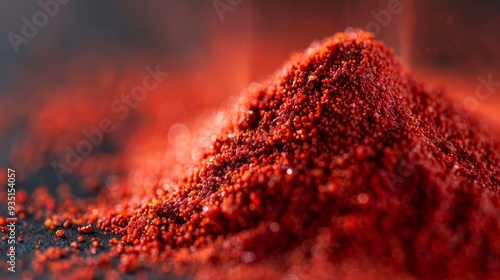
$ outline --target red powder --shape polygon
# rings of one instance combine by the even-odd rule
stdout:
[[[109,252],[91,251],[84,264],[94,269],[105,267],[117,256],[121,273],[147,266],[158,272],[194,273],[198,276],[238,278],[296,276],[300,278],[338,277],[371,278],[413,277],[422,278],[500,278],[500,217],[498,192],[500,184],[500,145],[478,123],[437,93],[429,92],[403,68],[390,50],[364,32],[337,35],[312,46],[289,63],[263,86],[251,89],[223,127],[218,127],[195,165],[179,178],[161,178],[146,190],[156,197],[145,201],[132,193],[143,186],[129,186],[130,195],[111,207],[104,194],[80,217],[90,225],[78,228],[79,233],[95,222],[99,230],[120,235],[122,239],[96,243],[109,244]],[[52,249],[34,257],[34,267],[40,267],[47,258],[60,265],[50,270],[58,272],[77,269],[50,254],[64,256],[71,253],[62,249]]]

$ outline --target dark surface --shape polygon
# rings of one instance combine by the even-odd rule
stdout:
[[[79,256],[88,256],[92,247],[92,238],[96,238],[102,246],[98,248],[96,254],[98,254],[109,250],[109,240],[114,237],[121,238],[117,235],[111,234],[104,235],[103,231],[99,230],[93,225],[94,229],[94,233],[88,234],[82,234],[77,231],[77,226],[73,225],[69,228],[58,228],[51,230],[44,226],[44,220],[36,221],[28,217],[26,220],[20,220],[16,227],[16,240],[20,235],[24,241],[16,243],[16,273],[13,275],[10,271],[1,270],[0,275],[9,276],[16,278],[20,276],[21,271],[31,268],[31,260],[36,250],[44,251],[51,247],[70,247],[71,242],[76,242],[80,249]],[[2,248],[0,258],[4,263],[8,260],[7,249],[13,245],[8,244],[8,240],[0,242]],[[55,231],[59,229],[63,229],[66,234],[62,237],[57,237]],[[85,242],[80,242],[76,239],[80,236],[84,236]],[[2,236],[8,234],[8,232],[2,232]],[[35,249],[38,243],[40,249]]]
[[[16,238],[20,236],[24,239],[22,243],[16,242],[16,272],[14,273],[2,269],[0,272],[0,279],[20,279],[22,272],[31,268],[31,261],[36,250],[44,251],[51,247],[59,247],[63,248],[68,247],[73,248],[69,245],[75,241],[80,249],[79,256],[89,256],[92,245],[92,238],[96,238],[102,246],[97,249],[96,255],[110,250],[109,240],[114,237],[120,239],[120,235],[110,234],[104,234],[104,232],[96,228],[93,224],[94,232],[90,234],[82,234],[77,231],[78,227],[74,225],[69,228],[58,228],[54,230],[50,230],[43,225],[43,221],[35,221],[32,219],[28,218],[20,221],[16,227]],[[181,276],[160,274],[149,269],[142,268],[132,273],[128,273],[120,276],[121,279],[136,279],[138,274],[147,275],[149,279],[192,279],[188,276]],[[0,261],[7,262],[7,250],[10,246],[7,241],[0,241],[2,249],[0,251]],[[96,279],[104,279],[104,274],[106,267],[102,267],[95,271]],[[51,279],[54,277],[46,272],[44,275],[36,275],[35,279]],[[66,232],[64,237],[57,237],[55,233],[57,229],[62,229]],[[112,259],[110,266],[117,268],[118,263],[118,258]],[[76,239],[81,235],[85,238],[85,242],[80,242]],[[23,222],[29,222],[26,227]],[[39,243],[39,250],[35,247]],[[7,233],[2,232],[1,237]]]

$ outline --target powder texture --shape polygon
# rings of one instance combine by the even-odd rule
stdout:
[[[100,230],[122,237],[110,241],[110,251],[101,255],[120,259],[122,273],[144,266],[170,272],[186,268],[194,270],[198,277],[254,277],[261,276],[313,278],[325,277],[358,278],[404,277],[409,278],[500,277],[500,213],[499,209],[500,163],[499,143],[479,123],[438,93],[428,90],[403,67],[391,50],[364,31],[343,33],[314,44],[303,53],[294,55],[284,68],[262,85],[253,86],[245,94],[224,125],[213,128],[214,134],[203,143],[197,163],[187,167],[185,173],[174,178],[163,179],[145,191],[143,186],[129,186],[129,194],[119,208],[97,203],[98,216],[83,215]],[[139,195],[150,191],[154,197],[142,200],[134,194],[134,187]]]
[[[154,249],[189,247],[200,248],[225,244],[226,251],[214,255],[224,260],[248,251],[257,260],[293,250],[301,250],[301,255],[337,263],[347,259],[368,260],[369,266],[388,264],[393,269],[418,276],[446,277],[466,274],[487,275],[498,270],[500,242],[497,234],[499,229],[498,190],[500,182],[498,145],[472,120],[439,96],[429,93],[404,70],[391,51],[364,32],[337,35],[311,47],[304,53],[297,56],[268,84],[250,93],[233,120],[213,138],[206,152],[192,171],[177,183],[178,191],[158,198],[157,202],[145,206],[131,218],[124,231],[123,241],[147,244],[142,254]],[[322,245],[303,246],[305,241],[321,238]],[[302,265],[289,257],[285,262],[286,266]]]

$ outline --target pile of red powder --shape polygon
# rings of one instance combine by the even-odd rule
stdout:
[[[183,167],[182,175],[170,176],[168,172],[151,175],[157,179],[145,185],[122,184],[120,195],[104,192],[91,201],[70,198],[48,213],[47,233],[63,228],[65,220],[71,221],[68,228],[92,227],[90,232],[79,232],[85,236],[97,231],[106,236],[115,236],[104,243],[97,236],[92,246],[100,250],[82,254],[82,245],[75,238],[72,247],[39,250],[33,255],[33,273],[84,273],[89,276],[112,275],[101,271],[114,271],[118,275],[147,268],[152,273],[189,274],[201,278],[231,278],[282,277],[286,279],[328,278],[357,279],[394,278],[500,278],[500,272],[500,148],[498,139],[486,132],[479,123],[457,108],[438,93],[430,92],[405,70],[393,53],[369,33],[359,32],[338,34],[313,45],[301,54],[295,55],[285,67],[263,85],[252,87],[243,97],[224,125],[209,129],[215,133],[191,148],[199,155],[195,164]],[[161,166],[168,171],[177,165],[169,161]],[[39,194],[30,203],[42,207]],[[26,215],[36,214],[38,206],[33,206]]]

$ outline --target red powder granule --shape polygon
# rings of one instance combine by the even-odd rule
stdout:
[[[87,225],[80,227],[77,229],[79,233],[91,233],[93,232],[93,228],[92,225]]]
[[[56,227],[53,223],[52,219],[46,219],[44,223],[45,226],[50,229],[55,229]]]
[[[72,224],[70,220],[66,220],[63,225],[64,228],[70,228]]]
[[[59,237],[63,237],[65,234],[64,230],[57,230],[56,232],[56,236]]]
[[[303,53],[294,56],[286,66],[264,84],[250,88],[233,111],[227,113],[227,123],[208,128],[214,134],[200,140],[203,147],[187,147],[200,155],[196,163],[183,169],[184,173],[173,178],[159,174],[156,183],[133,184],[124,187],[123,194],[113,206],[104,192],[80,219],[96,223],[100,230],[123,236],[106,252],[91,247],[88,258],[83,263],[106,267],[105,258],[119,257],[119,273],[133,272],[144,265],[158,272],[183,273],[187,270],[196,276],[239,278],[370,278],[500,278],[500,199],[500,144],[479,123],[438,93],[429,91],[412,77],[390,50],[367,33],[338,34],[312,46]],[[53,255],[62,251],[47,251],[34,259],[37,267],[47,259],[57,260]],[[92,225],[77,228],[80,233],[93,232]],[[164,164],[165,170],[172,169],[176,162]]]

